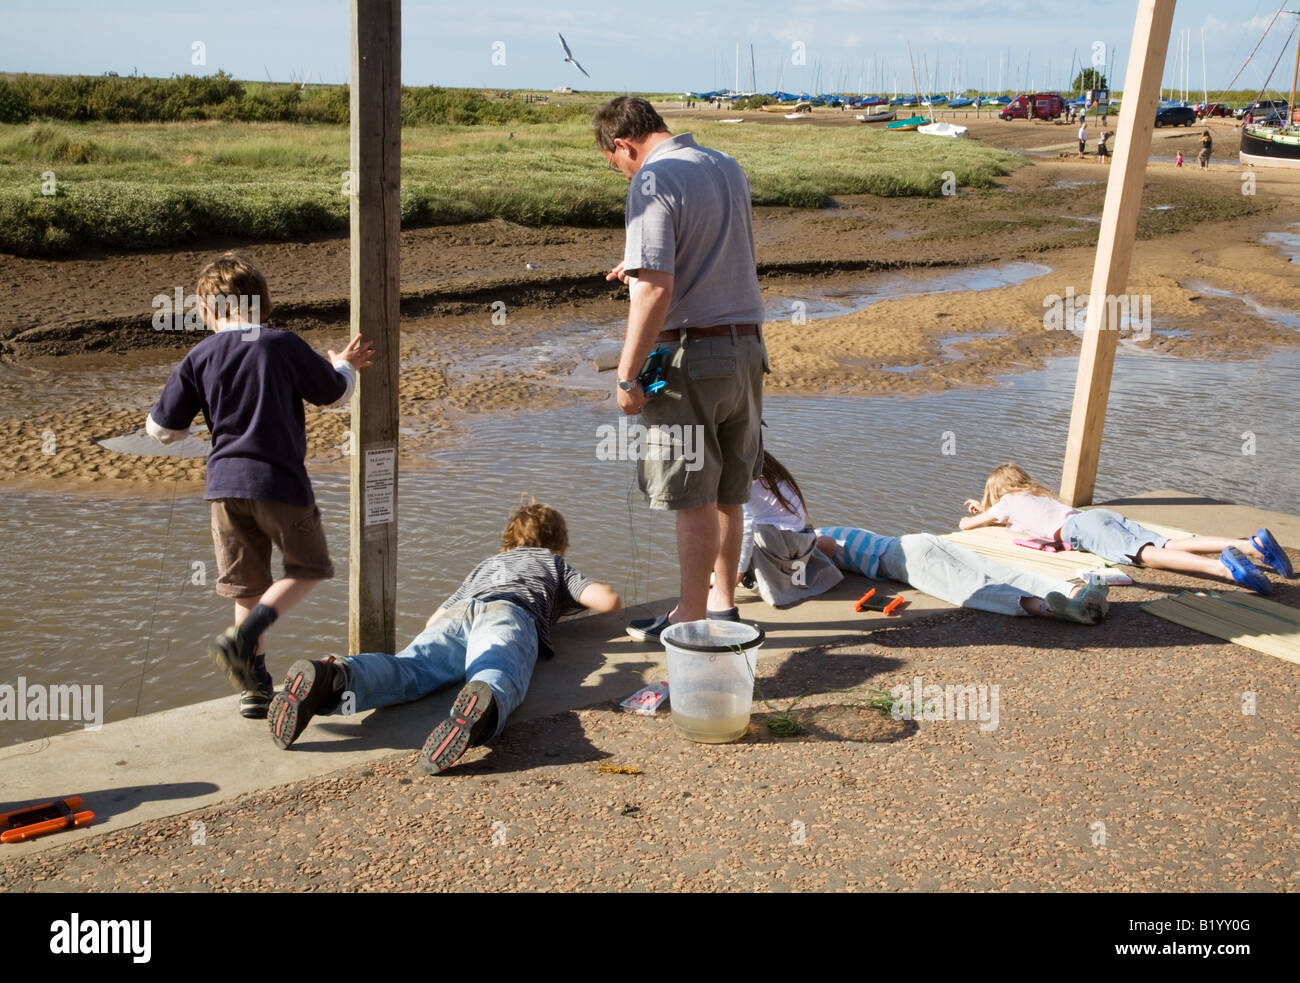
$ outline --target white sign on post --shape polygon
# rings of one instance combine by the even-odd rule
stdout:
[[[364,497],[364,525],[384,524],[394,521],[395,477],[395,447],[365,450]]]

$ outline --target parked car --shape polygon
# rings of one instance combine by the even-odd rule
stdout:
[[[1200,107],[1198,111],[1199,118],[1218,117],[1227,117],[1233,113],[1224,103],[1213,102]]]
[[[1259,121],[1276,113],[1284,117],[1288,106],[1286,100],[1275,99],[1257,101],[1233,111],[1233,116],[1237,118],[1243,118],[1249,113],[1254,121]]]
[[[1191,126],[1196,122],[1197,116],[1195,110],[1190,107],[1182,106],[1168,106],[1157,111],[1155,122],[1155,127],[1180,125]]]
[[[1065,101],[1056,93],[1019,94],[1000,111],[999,118],[1003,120],[1031,118],[1053,120],[1065,113]]]

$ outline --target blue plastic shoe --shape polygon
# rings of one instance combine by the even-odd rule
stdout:
[[[1265,562],[1276,572],[1284,578],[1292,578],[1294,574],[1292,565],[1286,553],[1268,529],[1262,528],[1249,540],[1261,553]]]
[[[1220,558],[1230,572],[1235,582],[1259,594],[1265,595],[1273,593],[1271,584],[1266,577],[1245,554],[1235,547],[1226,547],[1222,552]]]

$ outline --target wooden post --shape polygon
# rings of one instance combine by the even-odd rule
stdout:
[[[1075,507],[1092,503],[1103,429],[1120,324],[1108,324],[1108,313],[1115,308],[1104,300],[1122,295],[1126,288],[1160,88],[1176,0],[1140,0],[1124,88],[1092,279],[1063,470],[1061,498]]]
[[[372,366],[360,372],[352,402],[350,450],[349,652],[396,652],[396,591],[399,332],[400,36],[400,0],[351,0],[350,144],[351,148],[350,252],[351,282],[350,322],[352,334],[361,333],[375,346]]]

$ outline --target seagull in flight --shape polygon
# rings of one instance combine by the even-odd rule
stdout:
[[[564,49],[565,55],[564,61],[574,64],[586,77],[590,78],[589,74],[573,57],[570,49],[562,34],[558,34],[559,38]]]

